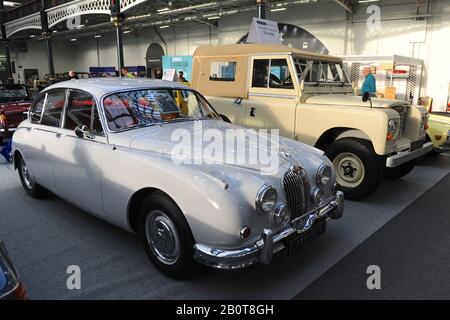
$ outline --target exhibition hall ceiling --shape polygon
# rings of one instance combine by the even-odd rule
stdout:
[[[134,6],[124,13],[127,19],[124,28],[125,33],[133,33],[138,35],[141,30],[153,28],[157,31],[173,27],[189,27],[197,25],[204,25],[217,28],[219,18],[246,12],[257,12],[256,0],[223,0],[219,1],[203,0],[155,0],[149,0]],[[52,27],[52,37],[57,41],[69,40],[75,36],[79,38],[88,37],[114,32],[114,28],[108,15],[103,14],[88,14],[78,17],[76,21],[72,18],[66,21],[61,22]],[[322,3],[328,3],[335,6],[338,4],[342,10],[351,11],[356,5],[366,3],[358,0],[272,0],[268,2],[267,13],[279,12],[297,8],[303,5],[312,5]],[[19,39],[28,39],[34,41],[38,41],[42,39],[40,30],[24,30],[13,35],[12,38]],[[18,0],[14,3],[26,3],[25,7],[31,7],[39,4],[41,0]],[[55,5],[71,1],[65,0],[55,0],[51,2]],[[16,13],[21,9],[13,8],[7,13],[11,16],[11,10]],[[415,0],[400,0],[411,3]],[[383,0],[378,3],[386,2]]]

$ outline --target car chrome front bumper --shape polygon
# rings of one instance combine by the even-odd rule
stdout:
[[[282,241],[295,233],[300,234],[309,230],[316,220],[325,218],[338,219],[343,216],[344,206],[344,195],[341,191],[337,191],[334,199],[321,207],[313,210],[299,218],[293,221],[290,226],[275,234],[269,229],[264,229],[261,234],[261,238],[251,246],[234,250],[227,250],[212,248],[203,244],[196,244],[194,247],[195,251],[194,258],[199,262],[210,267],[218,269],[226,269],[226,270],[243,268],[258,263],[269,264],[272,262],[273,254],[284,249],[285,247]],[[293,227],[298,219],[303,219],[307,222],[300,229]]]
[[[400,152],[392,156],[386,158],[386,167],[391,167],[389,168],[397,167],[418,158],[424,155],[433,150],[433,146],[431,142],[428,142],[423,145],[423,147],[417,150],[411,152],[411,151]]]

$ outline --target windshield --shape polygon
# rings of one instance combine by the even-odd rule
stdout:
[[[194,91],[182,89],[142,89],[112,94],[104,98],[103,103],[105,114],[109,129],[113,131],[119,131],[144,126],[166,123],[205,119],[221,119],[217,113],[213,110],[203,97]]]
[[[299,79],[305,81],[305,84],[313,84],[317,85],[322,84],[331,84],[350,85],[349,81],[342,64],[340,63],[331,62],[316,60],[307,60],[298,58],[294,58],[294,61],[298,75]]]
[[[0,85],[0,102],[11,102],[24,100],[28,100],[29,98],[28,92],[25,86],[17,85]]]

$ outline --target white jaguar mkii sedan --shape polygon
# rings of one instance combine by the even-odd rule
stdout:
[[[243,141],[252,141],[255,134],[223,121],[202,95],[181,84],[157,80],[119,79],[72,80],[52,85],[42,92],[30,109],[28,119],[22,122],[13,137],[13,159],[25,191],[32,197],[39,198],[51,192],[86,211],[122,228],[139,235],[150,259],[160,271],[175,279],[183,279],[193,274],[200,263],[219,269],[237,269],[257,263],[271,263],[274,253],[284,250],[289,254],[324,234],[327,220],[340,218],[343,213],[343,193],[336,190],[335,175],[330,162],[321,151],[298,142],[280,137],[278,152],[261,144],[226,143],[227,132],[240,131],[245,133]],[[191,138],[194,145],[201,135],[212,137],[224,148],[223,154],[238,155],[248,153],[269,152],[276,161],[276,170],[264,172],[258,163],[198,159],[198,142],[193,152],[178,152],[188,145],[183,139]]]

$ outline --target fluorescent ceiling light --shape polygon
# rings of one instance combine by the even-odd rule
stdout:
[[[78,29],[83,27],[86,25],[82,24],[75,27],[78,28]]]
[[[381,0],[359,0],[359,3],[364,3],[377,2]]]
[[[157,9],[157,12],[165,12],[171,10],[167,7],[161,9]]]
[[[160,26],[160,29],[163,29],[171,27],[168,25],[163,25],[165,26]]]
[[[99,35],[95,35],[94,38],[101,38],[103,36]]]
[[[122,32],[125,34],[127,34],[131,32],[131,30],[126,30]]]
[[[36,37],[36,35],[30,35],[30,38],[32,38]]]
[[[218,16],[211,16],[213,17],[208,17],[208,20],[215,20],[221,18]]]
[[[283,8],[278,8],[272,9],[269,11],[273,12],[280,11],[285,11],[286,9],[284,6]]]
[[[3,2],[4,6],[9,7],[20,6],[21,4],[17,2],[7,1],[5,1]]]
[[[77,41],[77,39],[75,38],[70,39],[71,42]]]
[[[56,30],[51,31],[54,33],[55,33],[58,31]]]

